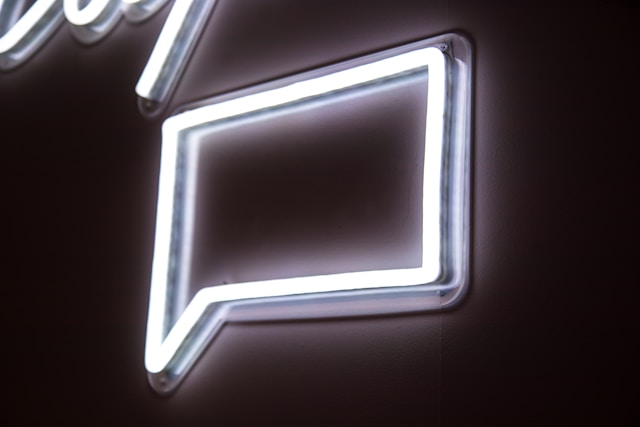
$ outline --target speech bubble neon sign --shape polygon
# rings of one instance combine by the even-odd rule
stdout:
[[[176,388],[223,324],[228,321],[320,317],[417,311],[448,308],[458,302],[466,289],[468,261],[470,82],[471,51],[468,42],[459,35],[450,34],[393,49],[207,101],[169,117],[162,125],[163,140],[155,239],[145,351],[145,364],[152,387],[160,393],[168,393]],[[289,108],[308,108],[309,104],[325,102],[349,91],[369,91],[408,77],[423,78],[428,86],[422,166],[421,264],[414,268],[385,269],[240,282],[220,285],[205,283],[190,300],[185,294],[186,282],[180,269],[188,269],[196,188],[192,169],[184,171],[184,161],[193,163],[201,132],[214,135],[231,121],[259,116]],[[0,0],[0,70],[12,69],[29,60],[66,18],[77,41],[90,45],[108,35],[123,16],[130,22],[139,22],[153,15],[168,0],[37,0],[22,14],[26,1]],[[136,87],[142,113],[151,116],[161,111],[176,85],[207,19],[215,4],[215,0],[180,0],[174,2]]]
[[[455,42],[468,51],[468,43],[458,36],[451,35],[432,41],[420,42],[332,66],[201,103],[169,118],[163,124],[163,142],[145,359],[151,385],[159,392],[168,393],[177,386],[225,322],[234,321],[320,317],[443,309],[458,303],[466,288],[468,245],[468,165],[469,87],[468,56],[465,62],[444,53],[448,45],[439,41]],[[418,267],[384,269],[250,281],[239,281],[226,284],[206,283],[189,299],[187,289],[193,243],[196,194],[201,192],[194,177],[198,166],[198,149],[216,143],[220,133],[231,126],[250,126],[252,122],[273,122],[273,117],[329,104],[343,102],[341,97],[354,93],[371,93],[407,80],[418,79],[428,87],[424,123],[421,194],[421,261]]]
[[[92,0],[87,3],[80,0],[36,0],[26,12],[20,15],[25,5],[25,0],[0,0],[0,70],[9,70],[20,66],[41,48],[66,18],[76,39],[82,43],[91,44],[107,36],[122,16],[132,22],[138,22],[152,16],[168,0]],[[174,2],[152,52],[136,86],[141,111],[144,115],[153,116],[159,113],[165,105],[176,85],[208,17],[216,2],[215,0],[182,0]]]

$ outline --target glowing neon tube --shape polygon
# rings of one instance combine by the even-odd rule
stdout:
[[[182,72],[206,21],[216,1],[212,0],[181,0],[174,3],[147,63],[136,86],[136,92],[139,97],[139,103],[142,113],[151,116],[158,113],[162,108],[173,90]]]
[[[4,34],[0,33],[0,70],[7,70],[17,67],[25,61],[41,46],[47,41],[52,33],[56,30],[63,20],[62,5],[62,0],[38,0],[14,23],[14,17],[19,10],[21,2],[0,1],[0,21],[10,26]]]
[[[432,283],[441,276],[441,234],[442,166],[447,78],[447,63],[444,54],[438,48],[428,47],[377,60],[333,73],[187,111],[169,118],[163,123],[163,140],[155,239],[145,355],[145,366],[150,373],[161,373],[170,366],[180,349],[185,353],[184,345],[198,323],[204,318],[209,307],[213,305],[280,297],[347,292],[358,290],[395,289]],[[229,118],[287,105],[424,68],[428,69],[428,98],[427,103],[422,204],[422,265],[418,268],[366,271],[231,284],[208,287],[197,292],[175,324],[167,329],[167,307],[172,304],[169,289],[177,284],[169,284],[174,244],[173,226],[175,222],[176,208],[175,189],[178,181],[177,168],[180,148],[191,129],[218,122]]]

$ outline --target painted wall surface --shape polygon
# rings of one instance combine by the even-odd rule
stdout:
[[[161,399],[147,386],[143,358],[160,150],[160,119],[146,120],[137,111],[134,87],[168,11],[168,6],[142,25],[120,22],[113,34],[91,48],[76,43],[65,25],[28,64],[0,76],[0,94],[4,235],[2,294],[4,397],[1,419],[12,425],[46,424],[227,425],[631,425],[638,420],[638,295],[636,226],[638,75],[637,29],[639,7],[630,1],[588,1],[572,8],[549,2],[496,4],[456,0],[339,1],[293,0],[220,0],[166,114],[181,104],[446,32],[461,31],[474,42],[471,289],[463,305],[449,312],[318,321],[228,324],[174,396]]]

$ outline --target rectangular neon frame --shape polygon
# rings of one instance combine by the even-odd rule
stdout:
[[[193,108],[170,117],[164,122],[155,241],[145,354],[145,363],[153,388],[164,393],[172,391],[225,321],[316,317],[413,311],[445,308],[459,302],[466,286],[468,247],[468,176],[469,44],[458,35],[447,35],[362,58],[238,94],[229,95],[210,104]],[[427,68],[428,83],[422,204],[422,266],[415,268],[366,271],[219,285],[201,289],[189,302],[183,301],[185,293],[172,274],[176,242],[172,240],[177,222],[176,183],[187,181],[183,197],[188,212],[194,199],[193,179],[180,180],[177,172],[182,150],[188,150],[189,141],[201,126],[215,126],[225,120],[312,99],[324,95]],[[451,49],[447,40],[463,47],[467,56],[464,61],[451,57],[440,49]],[[188,219],[181,232],[189,242],[192,226]],[[173,313],[168,306],[187,306],[180,315]],[[354,295],[361,300],[358,304],[352,302]],[[304,302],[304,308],[295,307]]]

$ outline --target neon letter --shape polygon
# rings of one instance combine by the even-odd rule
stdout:
[[[62,10],[62,0],[38,0],[16,21],[23,2],[19,1],[13,2],[0,0],[0,70],[7,70],[17,67],[34,54],[36,50],[44,44],[62,21],[63,17]],[[8,30],[4,31],[8,26]]]
[[[64,0],[64,13],[71,26],[74,35],[80,42],[88,44],[96,42],[108,34],[108,33],[116,24],[120,16],[120,0],[92,0],[84,7],[80,9],[80,0]]]
[[[152,15],[168,1],[166,0],[122,0],[122,9],[126,19],[131,22],[139,22],[146,19]]]
[[[136,91],[139,97],[140,108],[144,115],[153,115],[159,113],[165,102],[169,97],[186,65],[189,56],[209,14],[216,2],[215,0],[182,0],[175,2],[169,14],[154,48],[137,84]]]

